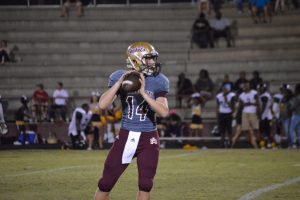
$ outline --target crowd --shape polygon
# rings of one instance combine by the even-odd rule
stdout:
[[[269,85],[260,76],[259,71],[254,71],[250,80],[247,79],[246,72],[241,71],[238,79],[234,82],[229,79],[229,75],[225,74],[224,79],[218,88],[211,79],[207,70],[203,69],[199,72],[199,77],[194,84],[182,72],[178,77],[176,94],[177,104],[177,108],[183,108],[183,100],[185,104],[184,109],[190,109],[191,115],[189,119],[185,120],[181,118],[179,114],[173,111],[168,119],[162,122],[160,129],[165,137],[200,136],[203,129],[202,114],[206,102],[212,100],[216,101],[217,132],[221,136],[220,143],[221,147],[234,147],[242,134],[246,133],[250,143],[255,148],[280,148],[282,145],[282,137],[286,136],[289,148],[297,148],[297,143],[296,138],[300,138],[300,121],[299,117],[300,111],[300,98],[299,93],[300,87],[300,83],[297,83],[293,92],[290,85],[286,84],[281,85],[277,93],[273,94],[269,93]]]

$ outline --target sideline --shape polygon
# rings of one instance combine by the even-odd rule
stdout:
[[[290,179],[282,183],[274,184],[251,192],[245,195],[244,195],[237,200],[250,200],[254,199],[263,194],[282,187],[290,185],[295,183],[300,182],[300,176],[292,179]]]

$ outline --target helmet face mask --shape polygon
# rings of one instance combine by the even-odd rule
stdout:
[[[151,44],[150,44],[146,42],[136,42],[129,46],[127,50],[127,67],[136,71],[141,72],[147,75],[151,75],[156,76],[159,74],[160,70],[160,63],[157,62],[158,54],[158,53]]]

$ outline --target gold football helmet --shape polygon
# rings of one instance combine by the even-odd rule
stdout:
[[[147,75],[151,75],[156,76],[159,74],[160,70],[160,63],[157,62],[158,54],[158,53],[150,43],[144,42],[135,42],[129,46],[126,53],[127,57],[127,67],[131,69],[135,70],[139,72],[142,72]]]

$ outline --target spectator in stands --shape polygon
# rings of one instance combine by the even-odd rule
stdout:
[[[209,23],[207,19],[206,18],[204,13],[200,13],[198,17],[195,21],[192,27],[192,35],[191,48],[193,48],[193,43],[195,42],[199,48],[207,48],[208,46],[209,45],[212,49],[214,46],[212,36],[212,31]]]
[[[233,82],[230,80],[229,74],[225,74],[224,77],[224,78],[221,85],[223,87],[225,85],[229,85],[230,86],[230,90],[233,90],[234,86]]]
[[[85,148],[86,134],[89,130],[89,123],[91,118],[91,114],[89,112],[89,105],[87,104],[83,104],[82,106],[75,109],[73,113],[71,121],[68,128],[68,133],[71,138],[72,143],[72,147],[75,149],[83,149]]]
[[[166,124],[165,137],[179,137],[181,136],[182,124],[181,118],[176,112],[171,110],[169,116],[166,121],[168,122]]]
[[[232,136],[232,114],[234,113],[235,109],[235,96],[236,96],[234,92],[231,92],[231,85],[229,84],[224,84],[222,87],[222,92],[221,92],[216,95],[217,107],[217,112],[218,124],[219,132],[221,136],[221,147],[226,148],[230,147],[231,146]],[[224,140],[227,132],[227,135],[228,139]]]
[[[196,82],[194,88],[195,86],[195,92],[199,92],[203,98],[208,99],[210,99],[212,97],[214,90],[214,84],[209,75],[209,72],[205,69],[201,69],[199,73],[199,77]]]
[[[299,83],[295,85],[294,97],[290,100],[289,105],[290,103],[290,109],[292,113],[290,128],[289,133],[292,143],[292,148],[296,148],[296,137],[298,132],[298,139],[299,143],[298,143],[300,146],[300,83]]]
[[[239,77],[234,84],[234,90],[238,93],[236,94],[241,94],[243,91],[243,84],[247,82],[248,82],[248,81],[246,77],[246,72],[244,71],[242,71],[239,73]]]
[[[29,113],[28,102],[28,98],[24,95],[23,95],[20,97],[21,107],[16,111],[15,116],[15,122],[17,127],[18,133],[17,139],[14,143],[14,145],[24,145],[25,143],[28,144],[28,140],[26,138],[26,121],[28,121],[31,117]]]
[[[189,136],[193,137],[197,137],[202,136],[203,124],[201,114],[202,116],[202,109],[204,106],[206,100],[203,97],[202,98],[200,93],[196,92],[191,95],[191,101],[188,103],[192,104],[190,105],[192,113],[192,117],[190,125],[190,129]]]
[[[56,110],[60,110],[60,113],[63,120],[66,121],[67,109],[67,103],[69,96],[67,91],[63,88],[63,84],[62,82],[58,82],[57,85],[58,88],[54,91],[53,96],[53,105],[51,106],[50,113],[50,121],[53,122],[55,118],[55,114]]]
[[[292,0],[292,3],[295,9],[298,9],[299,8],[299,4],[298,0]]]
[[[222,17],[222,13],[220,12],[216,12],[215,17],[216,18],[210,21],[210,25],[212,29],[212,33],[215,45],[218,43],[219,38],[223,37],[225,38],[227,43],[227,47],[231,47],[233,45],[232,43],[233,39],[230,28],[231,26],[231,22],[229,19],[225,18]]]
[[[105,117],[103,116],[103,112],[99,107],[98,103],[100,98],[100,93],[96,92],[92,92],[91,101],[89,108],[92,116],[91,117],[91,128],[87,134],[87,138],[88,144],[87,150],[92,150],[95,137],[99,138],[98,139],[98,144],[100,149],[103,149],[104,131],[104,127],[106,123]]]
[[[47,120],[48,108],[48,104],[49,98],[48,94],[44,89],[44,85],[42,84],[38,84],[37,87],[32,96],[32,117],[34,121],[43,120],[41,121]]]
[[[256,71],[253,71],[252,75],[253,75],[252,79],[250,81],[250,88],[256,90],[258,85],[263,83],[263,80],[260,76],[259,72],[255,70]]]
[[[244,92],[241,93],[239,97],[239,106],[242,107],[242,129],[241,132],[237,132],[235,136],[233,137],[232,141],[232,145],[233,147],[240,136],[242,132],[248,132],[251,145],[255,148],[257,148],[256,137],[256,135],[259,136],[259,130],[258,132],[259,126],[258,121],[259,105],[257,91],[253,90],[250,89],[250,85],[249,82],[244,82],[243,85]]]
[[[265,147],[270,148],[275,148],[275,142],[274,137],[271,131],[271,121],[273,117],[272,114],[272,99],[271,95],[268,91],[268,85],[264,83],[259,83],[257,87],[259,97],[259,101],[261,112],[260,111],[259,122],[259,128],[262,138],[261,138],[259,146],[264,149]]]
[[[244,4],[243,0],[236,0],[235,3],[236,7],[238,11],[238,14],[240,14],[244,13]]]
[[[186,98],[193,93],[193,85],[190,79],[186,78],[185,74],[184,73],[180,73],[178,76],[177,84],[176,99],[176,107],[181,108],[182,106],[182,99]]]
[[[69,15],[69,11],[71,7],[75,7],[77,11],[77,15],[78,17],[82,17],[83,15],[83,6],[81,0],[66,0],[63,5],[62,7],[61,16],[62,17],[68,17]]]
[[[271,15],[268,8],[268,5],[270,1],[264,0],[250,0],[251,4],[251,8],[253,21],[256,25],[260,20],[260,22],[265,23],[267,23],[267,18],[269,19],[269,23],[271,23]],[[262,12],[262,14],[259,14],[259,12]],[[262,15],[262,20],[261,18]]]
[[[285,0],[275,0],[275,6],[274,10],[276,14],[283,13],[285,12]]]
[[[1,40],[0,43],[0,63],[1,65],[5,64],[5,63],[10,61],[10,60],[9,56],[10,52],[7,46],[7,41],[5,40]]]
[[[214,12],[216,13],[220,12],[222,6],[223,0],[210,0],[211,6]]]

